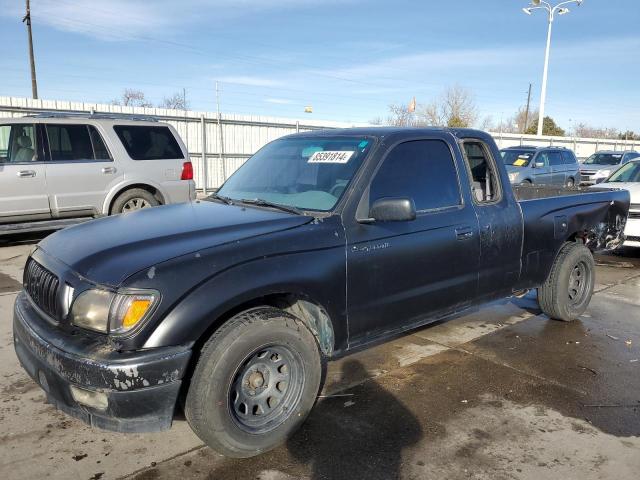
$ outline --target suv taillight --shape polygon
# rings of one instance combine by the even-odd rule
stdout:
[[[183,163],[183,167],[181,175],[181,180],[193,180],[193,167],[191,162],[189,161],[190,162],[185,162]]]

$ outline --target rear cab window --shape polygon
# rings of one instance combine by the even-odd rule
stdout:
[[[176,159],[184,159],[184,155],[176,139],[170,129],[165,126],[118,125],[114,125],[114,130],[122,143],[131,159],[136,160],[153,160]]]
[[[502,189],[496,163],[487,145],[480,140],[473,139],[463,140],[463,149],[464,157],[470,176],[472,196],[475,203],[479,205],[498,203],[502,198]]]

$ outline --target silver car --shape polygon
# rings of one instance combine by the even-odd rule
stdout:
[[[579,181],[579,169],[577,160],[573,151],[563,147],[535,147],[523,146],[519,147],[511,147],[500,150],[511,184],[539,184],[562,185],[569,187],[576,185]]]
[[[616,170],[621,166],[632,160],[640,158],[640,153],[633,151],[617,151],[603,150],[595,153],[589,157],[580,165],[581,183],[587,185],[597,184],[603,182]]]
[[[174,128],[169,125],[147,120],[135,120],[99,115],[72,116],[38,115],[30,117],[0,119],[0,233],[55,228],[71,223],[70,219],[87,218],[122,213],[163,204],[186,202],[195,199],[195,184],[193,180],[193,170],[186,148]]]

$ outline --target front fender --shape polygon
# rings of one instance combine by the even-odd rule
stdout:
[[[335,338],[334,351],[346,348],[348,337],[346,313],[344,246],[327,249],[295,253],[259,259],[233,267],[211,278],[187,294],[158,324],[144,344],[144,348],[153,348],[161,346],[191,344],[213,328],[221,317],[245,304],[265,296],[277,294],[291,294],[308,299],[322,306],[331,320]]]

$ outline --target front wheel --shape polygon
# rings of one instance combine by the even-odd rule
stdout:
[[[593,293],[595,278],[595,263],[591,251],[583,245],[571,242],[564,245],[561,249],[553,265],[547,280],[538,291],[539,304],[544,313],[553,319],[568,321],[576,320],[587,308]]]
[[[229,457],[243,458],[254,456],[274,448],[289,438],[305,420],[314,405],[322,382],[325,363],[314,336],[300,320],[284,311],[269,307],[260,307],[239,314],[231,319],[212,335],[203,348],[190,383],[185,404],[185,415],[194,432],[211,448]]]

